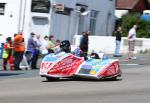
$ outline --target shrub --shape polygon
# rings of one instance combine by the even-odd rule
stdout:
[[[127,36],[128,35],[128,31],[131,29],[134,24],[137,24],[138,25],[137,32],[137,37],[144,38],[150,38],[150,21],[145,21],[140,19],[140,13],[129,13],[125,15],[124,15],[121,20],[121,24],[123,28],[123,36]]]

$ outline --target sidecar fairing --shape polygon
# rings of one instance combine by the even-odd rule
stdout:
[[[118,60],[111,59],[105,58],[107,57],[103,55],[105,54],[101,54],[101,55],[100,59],[89,58],[88,60],[84,61],[84,58],[82,57],[78,57],[70,53],[66,53],[62,52],[61,53],[54,55],[56,54],[50,54],[44,57],[44,58],[41,64],[40,70],[40,74],[42,77],[46,77],[47,79],[48,80],[62,78],[76,77],[87,78],[99,79],[114,78],[116,79],[119,76],[121,76],[121,72]]]

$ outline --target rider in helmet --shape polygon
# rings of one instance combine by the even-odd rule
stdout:
[[[57,50],[56,49],[55,54],[61,53],[59,52],[71,53],[71,45],[69,41],[67,40],[65,40],[61,42],[59,48],[60,46],[59,50]],[[82,56],[83,52],[82,54],[82,51],[78,48],[72,53],[77,56],[84,57],[85,60],[89,59],[85,56]]]
[[[60,50],[63,52],[70,53],[71,51],[71,45],[69,41],[67,40],[65,40],[61,42],[60,45]]]

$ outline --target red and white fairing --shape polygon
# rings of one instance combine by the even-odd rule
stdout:
[[[99,79],[104,78],[112,78],[116,77],[121,76],[121,72],[118,60],[108,59],[102,57],[101,59],[93,59],[91,58],[86,61],[84,61],[84,58],[75,56],[75,55],[68,53],[67,54],[63,52],[56,55],[52,54],[50,54],[45,57],[44,58],[41,64],[40,73],[41,76],[44,77],[60,78],[67,77],[75,77],[73,76],[82,77]]]
[[[73,55],[69,53],[70,54],[67,54],[63,52],[61,53],[60,53],[56,55],[51,54],[46,56],[43,60],[41,64],[40,73],[41,76],[57,77],[68,77],[73,76],[76,72],[79,66],[84,62],[84,58],[81,58]]]

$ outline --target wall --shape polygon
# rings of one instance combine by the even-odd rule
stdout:
[[[29,33],[30,23],[31,11],[30,13],[31,0],[1,0],[0,3],[6,3],[5,10],[5,15],[0,15],[0,34],[4,34],[2,36],[3,39],[0,42],[5,42],[5,39],[10,36],[11,37],[15,36],[14,35],[14,33],[19,33],[17,32],[23,31],[24,37],[25,35],[25,41],[27,37],[28,39]]]
[[[102,52],[106,53],[113,54],[115,49],[115,37],[109,36],[108,37],[104,36],[89,36],[89,52],[95,51],[96,52]],[[138,53],[142,51],[150,50],[150,39],[142,38],[137,38],[136,40],[135,49],[135,53]],[[123,36],[121,44],[121,48],[120,53],[124,54],[128,52],[128,48],[127,39],[128,38],[124,37]],[[73,43],[75,46],[79,46],[80,41],[80,37],[82,36],[76,35],[75,34],[73,41]]]
[[[70,15],[69,16],[60,14],[56,14],[55,11],[55,10],[54,8],[51,16],[51,21],[52,21],[50,25],[51,25],[51,27],[50,34],[55,36],[56,39],[65,40],[65,39],[72,40],[73,36],[75,33],[75,16],[76,16],[74,11],[72,10]],[[56,4],[64,4],[65,6],[66,7],[74,9],[75,7],[76,0],[55,0]]]
[[[114,26],[114,18],[115,0],[52,0],[57,3],[61,3],[65,4],[65,6],[73,9],[70,16],[67,16],[59,14],[55,14],[54,10],[49,13],[50,14],[40,13],[35,13],[31,12],[31,1],[33,0],[1,0],[0,2],[5,2],[7,3],[5,13],[7,13],[3,16],[0,16],[0,34],[5,34],[2,36],[13,36],[13,34],[23,30],[23,33],[25,37],[25,41],[27,42],[28,36],[29,38],[31,32],[34,32],[43,36],[53,34],[51,35],[55,35],[56,39],[64,40],[65,39],[72,40],[74,35],[78,34],[78,30],[77,25],[79,18],[79,13],[77,10],[76,3],[80,3],[84,4],[88,6],[88,10],[94,10],[99,11],[96,27],[96,30],[95,35],[112,35],[113,30]],[[90,18],[90,14],[89,14],[84,17],[85,21],[81,30],[88,30],[89,28]],[[111,13],[111,15],[108,20],[108,14]],[[14,15],[11,18],[10,15]]]
[[[1,0],[0,3],[6,3],[5,5],[5,9],[4,13],[5,13],[4,15],[0,15],[0,34],[4,34],[2,36],[3,40],[1,41],[5,41],[5,38],[9,36],[13,37],[14,33],[17,33],[19,30],[19,23],[20,23],[19,21],[20,17],[19,19],[20,15],[20,6],[21,0]],[[16,6],[17,5],[19,6]]]
[[[111,36],[114,29],[115,19],[115,14],[114,16],[115,12],[114,14],[115,10],[115,0],[95,0],[95,2],[92,1],[94,0],[87,0],[89,7],[90,10],[97,10],[99,12],[96,26],[96,32],[95,32],[97,36]]]
[[[19,33],[17,32],[22,31],[24,35],[26,44],[31,32],[33,32],[37,34],[41,34],[43,38],[44,35],[49,35],[50,26],[50,22],[49,17],[50,19],[50,14],[48,13],[37,13],[31,12],[31,1],[33,0],[1,0],[0,3],[6,3],[5,11],[5,15],[0,15],[0,34],[3,34],[2,38],[4,39],[0,40],[0,44],[1,42],[5,42],[5,38],[9,36],[13,37],[14,33]]]
[[[57,4],[58,3],[63,3],[67,7],[73,8],[73,11],[72,11],[70,16],[63,15],[59,14],[55,14],[55,12],[53,12],[52,17],[51,30],[51,34],[55,35],[56,38],[63,40],[65,39],[72,40],[73,36],[76,34],[82,34],[80,33],[86,30],[89,30],[90,16],[90,14],[83,16],[79,16],[79,13],[76,6],[76,3],[80,3],[88,6],[87,10],[95,10],[99,12],[98,15],[96,23],[96,26],[95,35],[107,36],[111,36],[114,29],[115,18],[114,14],[115,8],[115,0],[55,0]],[[79,23],[79,19],[82,18],[82,23],[83,24]],[[109,17],[107,16],[110,15]]]

